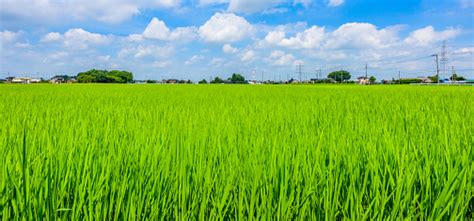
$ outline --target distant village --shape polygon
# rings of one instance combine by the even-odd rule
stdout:
[[[339,83],[348,84],[358,84],[362,85],[379,84],[465,84],[474,85],[474,79],[466,79],[460,76],[455,75],[448,78],[440,79],[438,80],[436,76],[409,78],[405,78],[377,81],[376,77],[361,76],[352,81],[350,77],[342,78],[331,77],[325,78],[313,78],[306,80],[300,80],[292,78],[287,80],[246,80],[241,74],[234,74],[229,79],[222,79],[219,77],[207,80],[205,79],[195,82],[191,80],[177,79],[147,80],[132,80],[125,83],[132,84],[322,84],[320,83],[329,84],[335,84]],[[42,83],[59,84],[88,83],[117,83],[115,82],[85,82],[78,80],[77,76],[57,75],[49,79],[25,77],[8,77],[4,79],[0,79],[0,83],[13,84],[38,84]]]

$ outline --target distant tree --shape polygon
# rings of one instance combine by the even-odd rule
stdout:
[[[327,77],[333,79],[338,82],[341,82],[349,80],[351,77],[350,73],[348,71],[340,70],[341,71],[336,71],[329,73]]]
[[[374,84],[376,82],[376,78],[373,76],[372,75],[369,79],[370,84]]]
[[[451,81],[462,81],[467,80],[462,76],[458,76],[455,72],[450,78]]]
[[[79,73],[77,76],[77,81],[80,83],[125,83],[132,82],[133,80],[133,75],[131,72],[114,70],[113,71],[101,70],[100,70],[93,69],[88,71]]]
[[[217,77],[209,83],[214,84],[220,84],[224,82],[221,78]]]
[[[400,80],[394,80],[391,82],[398,84],[407,84],[418,83],[422,83],[423,81],[422,79],[416,78],[403,78]]]
[[[439,80],[438,76],[434,75],[436,76],[429,76],[428,79],[430,79],[433,83],[437,83]]]
[[[207,81],[204,79],[203,79],[197,83],[201,84],[207,84]]]
[[[154,84],[158,82],[155,80],[146,80],[146,83],[149,84]]]
[[[241,83],[246,83],[245,79],[246,78],[241,75],[236,73],[234,73],[228,80],[232,82],[232,83],[243,84]]]

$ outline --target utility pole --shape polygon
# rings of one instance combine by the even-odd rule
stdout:
[[[400,71],[398,71],[399,83],[400,85],[401,83],[401,76]]]
[[[262,71],[261,76],[261,81],[263,84],[264,80],[264,77],[265,71]]]
[[[343,70],[341,66],[340,77],[340,81],[341,85],[343,81],[343,72],[342,74]]]
[[[320,67],[319,70],[319,79],[322,79],[322,71]]]
[[[436,72],[437,82],[439,85],[439,71],[440,73],[439,66],[439,56],[438,54],[434,54],[431,56],[435,57],[436,63]]]
[[[365,78],[368,83],[368,65],[366,62],[365,67]]]
[[[455,79],[454,78],[454,73],[455,75],[454,66],[452,66],[451,69],[451,77],[450,78],[451,82],[457,80]]]
[[[368,78],[368,65],[366,62],[365,67],[365,76],[367,80]]]

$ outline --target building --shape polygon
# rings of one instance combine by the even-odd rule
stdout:
[[[41,79],[32,78],[24,77],[8,77],[6,82],[10,83],[21,84],[40,83],[41,81]]]
[[[363,85],[371,84],[370,83],[370,79],[368,77],[362,76],[363,77],[358,77],[357,79],[357,83]]]
[[[419,76],[418,79],[419,79],[423,82],[421,83],[434,83],[436,82],[432,82],[434,81],[428,77],[424,76]]]

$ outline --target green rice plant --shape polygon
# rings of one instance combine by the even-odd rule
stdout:
[[[17,85],[3,84],[0,88],[0,220],[106,220],[340,220],[344,219],[357,220],[472,220],[474,207],[474,131],[474,87],[458,87],[290,85],[99,85],[78,84],[70,85]]]

